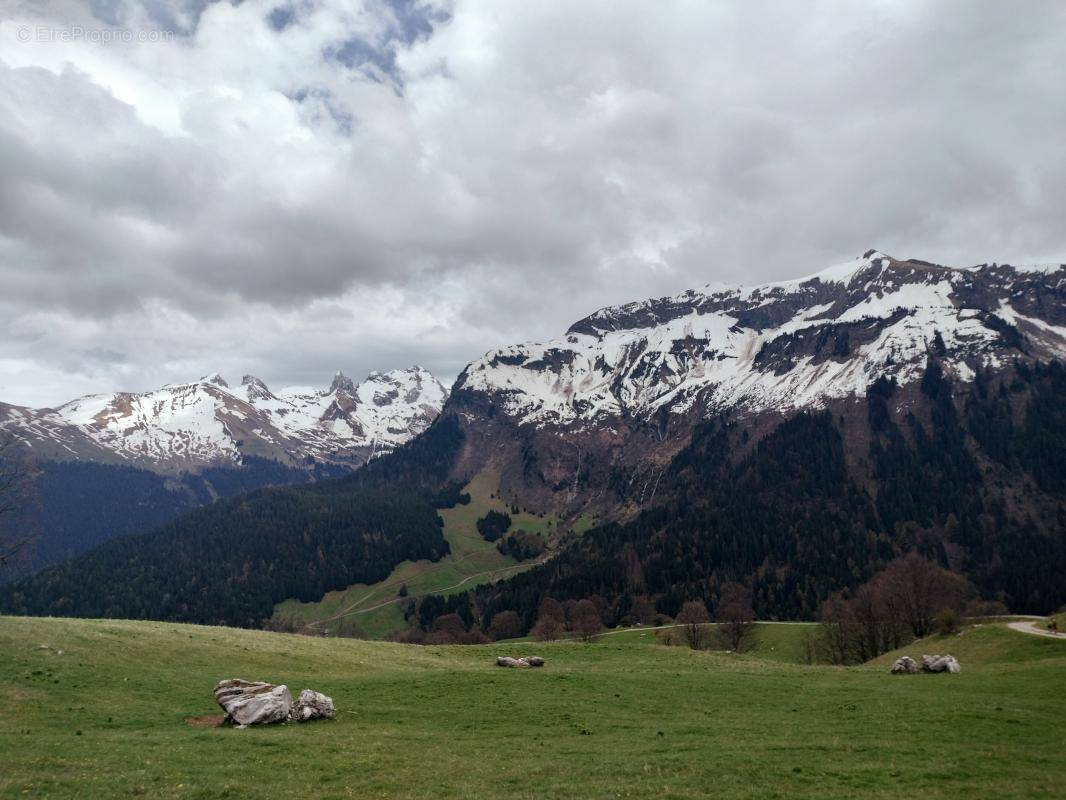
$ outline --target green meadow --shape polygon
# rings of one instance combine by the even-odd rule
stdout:
[[[998,624],[967,628],[958,636],[915,643],[904,653],[951,652],[962,661],[961,675],[889,676],[891,654],[872,664],[849,668],[802,664],[802,626],[762,626],[758,651],[741,656],[664,645],[653,630],[606,635],[594,644],[513,642],[471,647],[431,647],[151,622],[0,617],[0,797],[315,798],[586,798],[857,798],[1062,798],[1066,789],[1066,642],[1012,631]],[[336,720],[241,730],[191,726],[186,719],[217,714],[212,685],[226,676],[259,679],[325,691],[339,708]],[[548,661],[543,669],[509,670],[493,666],[497,654],[541,653]]]
[[[494,495],[499,481],[494,473],[485,470],[462,489],[472,497],[470,503],[439,511],[444,523],[443,533],[450,546],[450,553],[439,561],[406,561],[399,564],[385,580],[371,585],[357,584],[327,594],[318,602],[285,601],[277,605],[271,622],[273,626],[377,639],[385,638],[406,628],[401,606],[404,598],[399,596],[401,587],[406,587],[408,598],[429,594],[449,595],[529,569],[536,561],[517,562],[512,556],[501,554],[494,543],[486,541],[477,530],[476,521],[492,510],[508,513],[512,519],[511,531],[522,530],[539,535],[548,543],[558,536],[562,520],[548,513],[542,516],[523,511],[513,512],[507,503]],[[582,533],[592,525],[592,517],[583,517],[564,530]]]

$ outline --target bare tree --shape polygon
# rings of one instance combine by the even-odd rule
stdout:
[[[711,621],[704,603],[697,601],[687,601],[683,606],[677,618],[677,622],[683,626],[682,631],[686,642],[691,649],[698,650],[703,649],[706,643],[707,633],[706,625]]]
[[[505,610],[493,616],[488,632],[488,635],[495,640],[513,639],[522,635],[522,622],[517,613],[512,610]]]
[[[738,583],[727,583],[722,588],[717,609],[716,617],[719,623],[717,630],[720,641],[725,648],[739,653],[749,650],[754,646],[754,614],[750,589]]]
[[[572,614],[570,623],[573,631],[578,634],[584,643],[593,643],[602,629],[603,625],[600,614],[593,602],[588,599],[584,599],[575,604]]]
[[[913,552],[889,563],[885,570],[873,579],[876,589],[882,598],[888,613],[897,625],[902,624],[908,627],[915,638],[925,637],[934,631],[936,614],[947,607],[960,613],[975,593],[969,581],[962,576],[945,569]]]
[[[838,591],[822,603],[820,611],[820,634],[817,644],[827,660],[835,664],[847,664],[855,661],[857,631],[859,626],[856,622],[852,606]]]
[[[553,598],[545,597],[539,605],[537,620],[531,632],[534,637],[542,641],[553,641],[559,638],[565,626],[565,612],[561,604]]]
[[[35,533],[21,516],[29,502],[31,489],[29,468],[23,456],[19,451],[13,439],[7,436],[0,438],[0,568],[6,566],[22,553],[35,537]]]
[[[857,588],[850,599],[837,592],[821,605],[821,646],[830,662],[842,664],[864,662],[934,632],[939,617],[943,627],[949,628],[974,594],[973,586],[962,576],[952,573],[913,552],[891,562],[868,582]]]

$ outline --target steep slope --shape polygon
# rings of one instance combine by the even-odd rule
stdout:
[[[956,269],[913,260],[898,260],[873,250],[855,261],[800,279],[750,288],[716,285],[670,297],[603,309],[574,324],[563,337],[543,344],[516,345],[493,351],[469,365],[456,382],[447,411],[475,420],[488,441],[471,446],[471,469],[488,459],[504,462],[502,492],[531,498],[543,505],[649,502],[662,469],[686,442],[698,421],[723,411],[754,421],[860,398],[877,378],[886,375],[901,385],[913,384],[923,373],[928,352],[935,347],[951,379],[968,384],[980,369],[1001,370],[1018,358],[1041,360],[1066,358],[1066,268],[1059,266],[1021,268],[995,265]]]
[[[715,604],[725,583],[738,580],[751,588],[756,612],[761,618],[810,619],[830,593],[861,584],[897,556],[914,550],[972,579],[983,597],[1000,601],[1016,612],[1047,613],[1066,603],[1066,369],[1058,362],[1028,366],[1022,361],[997,378],[983,371],[969,387],[952,381],[933,354],[912,394],[882,376],[870,387],[867,400],[847,408],[798,412],[754,442],[746,421],[724,417],[702,424],[665,471],[657,504],[628,519],[601,526],[571,544],[543,567],[440,605],[440,613],[458,612],[484,626],[500,611],[515,610],[530,627],[543,597],[574,601],[594,596],[611,621],[627,618],[639,604],[673,616],[687,599]]]
[[[259,456],[291,464],[321,461],[361,464],[378,453],[388,451],[426,429],[439,413],[448,392],[434,377],[421,367],[372,374],[358,386],[339,372],[328,390],[294,387],[274,394],[258,377],[245,376],[240,387],[232,387],[217,373],[190,384],[174,385],[143,394],[123,393],[82,397],[51,410],[0,406],[0,429],[29,446],[41,460],[70,459],[111,460],[161,472],[196,470],[208,465],[238,464],[244,455]]]

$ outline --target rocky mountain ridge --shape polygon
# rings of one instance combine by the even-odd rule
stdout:
[[[0,428],[25,445],[40,460],[88,460],[126,464],[164,472],[239,464],[244,456],[267,458],[294,465],[313,462],[362,464],[376,455],[387,452],[425,430],[439,414],[448,392],[427,370],[418,367],[371,374],[359,385],[339,371],[328,389],[290,387],[275,393],[255,376],[246,375],[239,386],[232,386],[217,373],[187,384],[169,385],[151,392],[89,395],[51,409],[36,409],[0,404]]]
[[[913,260],[901,260],[870,250],[863,257],[804,278],[750,287],[713,284],[673,296],[602,309],[571,326],[564,336],[541,344],[521,344],[494,350],[470,365],[456,382],[455,395],[483,394],[520,424],[541,427],[593,428],[614,417],[641,421],[698,410],[701,416],[727,409],[752,413],[822,407],[833,398],[864,394],[867,386],[884,374],[903,384],[918,378],[931,347],[946,352],[959,379],[971,380],[975,369],[1001,366],[1017,349],[1039,358],[1066,357],[1066,266],[1017,267],[993,264],[959,269]]]

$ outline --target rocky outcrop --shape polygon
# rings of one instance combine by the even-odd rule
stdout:
[[[922,669],[924,672],[937,673],[942,672],[957,673],[961,672],[961,667],[956,659],[951,655],[922,655]]]
[[[289,720],[293,705],[292,697],[286,685],[277,686],[262,682],[254,682],[237,679],[219,681],[214,690],[216,700],[226,713],[227,720],[239,726],[284,722]]]
[[[291,718],[299,723],[324,718],[333,718],[335,714],[333,700],[328,696],[310,689],[303,689],[291,711]]]
[[[895,661],[890,670],[891,674],[915,674],[919,672],[919,666],[916,661],[908,656],[903,656]]]

